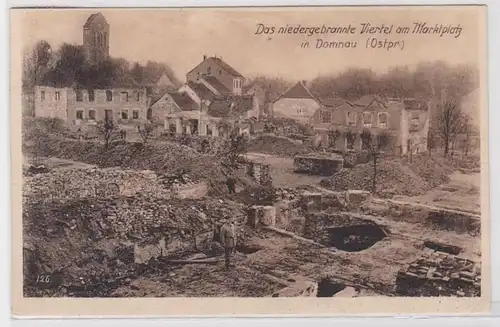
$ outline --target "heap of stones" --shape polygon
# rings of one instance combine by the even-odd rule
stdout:
[[[404,267],[398,272],[397,279],[397,292],[402,295],[413,296],[450,296],[469,297],[480,296],[481,284],[481,270],[479,264],[464,258],[442,252],[434,251],[427,251],[424,256]]]

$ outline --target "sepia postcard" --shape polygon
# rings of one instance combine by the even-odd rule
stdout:
[[[331,7],[163,8],[11,9],[12,210],[12,308],[14,316],[169,316],[284,315],[315,316],[393,314],[467,314],[488,312],[490,297],[487,65],[486,6],[381,6]]]

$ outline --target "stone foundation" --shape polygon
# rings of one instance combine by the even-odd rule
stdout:
[[[267,226],[274,227],[276,224],[276,208],[272,206],[253,206],[249,209],[248,218],[248,224],[254,228],[257,228],[261,226]]]
[[[326,176],[330,176],[339,171],[343,168],[343,158],[333,157],[325,157],[303,156],[296,156],[294,159],[294,171],[298,173],[305,173],[315,175]]]

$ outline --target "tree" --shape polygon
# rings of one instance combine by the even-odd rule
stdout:
[[[467,156],[469,151],[470,145],[471,137],[474,132],[474,127],[472,123],[472,119],[470,115],[464,114],[463,117],[463,125],[464,131],[463,131],[465,138],[464,143],[464,147],[463,152],[464,150],[464,155]]]
[[[23,86],[24,90],[32,92],[34,91],[34,86],[40,83],[47,67],[52,57],[52,52],[50,44],[46,41],[43,40],[36,43],[33,48],[27,51],[23,54],[23,74],[22,78]]]
[[[151,121],[148,121],[143,124],[139,125],[138,126],[138,131],[141,138],[143,145],[147,145],[152,138],[153,138],[155,129],[156,129],[156,125]]]
[[[460,106],[453,100],[446,100],[442,105],[442,109],[438,114],[438,128],[439,134],[444,143],[444,156],[448,156],[450,143],[456,141],[458,135],[464,132],[465,127],[464,122],[464,117],[461,110]]]
[[[336,142],[340,136],[342,134],[337,130],[330,129],[328,132],[328,135],[329,145],[331,148],[335,148]]]
[[[109,148],[109,144],[115,140],[118,139],[119,134],[119,130],[118,126],[113,120],[111,117],[106,117],[104,121],[99,121],[97,125],[97,130],[99,134],[103,135],[105,147],[105,151]]]
[[[428,132],[427,141],[427,147],[429,155],[430,157],[432,154],[432,150],[436,149],[438,141],[438,133],[435,128],[433,128],[431,127]]]
[[[377,179],[377,163],[379,158],[383,152],[382,151],[387,148],[390,144],[390,136],[387,132],[383,132],[374,136],[372,134],[369,130],[363,130],[360,136],[364,147],[368,152],[372,159],[373,165],[372,193],[374,194],[376,193]]]

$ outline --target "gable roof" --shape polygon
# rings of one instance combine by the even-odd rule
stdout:
[[[216,57],[211,57],[207,59],[210,60],[212,60],[224,70],[228,73],[234,77],[242,77],[244,76],[237,71],[235,69],[220,58]]]
[[[205,100],[212,101],[215,97],[216,95],[208,88],[203,84],[202,83],[188,82],[187,86],[193,90],[197,95],[200,99]]]
[[[197,65],[188,72],[187,74],[191,73],[193,71],[199,67],[203,62],[207,61],[211,61],[218,65],[218,66],[229,74],[234,77],[238,77],[243,78],[243,75],[241,74],[237,71],[235,69],[220,58],[213,56],[215,57],[209,57],[204,59],[201,63]]]
[[[219,81],[216,77],[212,76],[204,76],[203,79],[209,84],[217,90],[221,95],[230,94],[231,92],[226,86]]]
[[[104,21],[105,22],[107,23],[103,14],[99,12],[98,13],[92,14],[90,15],[84,25],[84,27],[90,27],[94,21],[97,17],[101,16]]]
[[[182,92],[183,93],[177,92],[167,92],[167,93],[176,104],[182,111],[190,111],[199,110],[197,103],[192,100],[186,93]]]
[[[294,85],[279,98],[307,98],[311,99],[318,100],[308,89],[306,86],[304,81],[299,81]]]
[[[214,117],[233,117],[241,115],[253,109],[253,96],[243,95],[241,96],[234,96],[216,97],[209,106],[207,112],[208,115]]]

